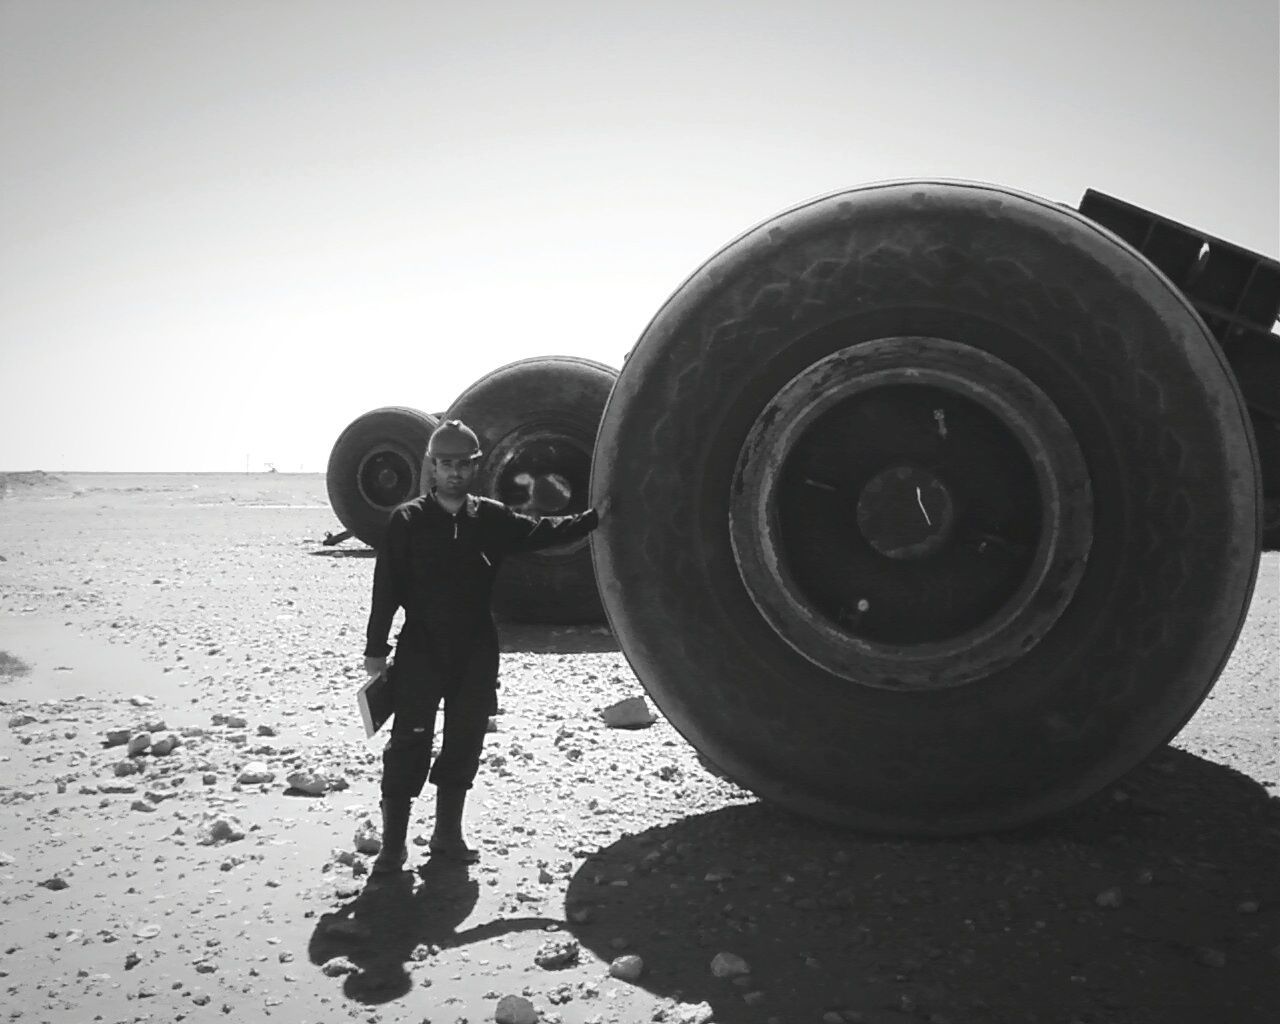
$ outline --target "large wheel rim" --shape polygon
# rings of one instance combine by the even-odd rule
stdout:
[[[1010,365],[979,349],[936,338],[889,338],[842,349],[814,363],[788,382],[760,412],[740,452],[729,503],[730,535],[742,580],[759,612],[798,653],[850,682],[891,689],[932,689],[971,683],[1016,660],[1054,624],[1075,592],[1090,547],[1092,507],[1087,469],[1070,427],[1044,392]],[[1015,537],[1000,536],[989,505],[957,500],[956,490],[978,487],[1020,497],[1036,514]],[[972,584],[975,562],[963,548],[1004,545],[1009,557],[994,563],[995,572]],[[821,444],[823,431],[847,437],[849,423],[862,426],[856,447],[834,463]],[[886,417],[905,430],[886,433],[872,429]],[[830,469],[820,480],[805,465],[820,461]],[[969,439],[955,437],[969,424],[985,426]],[[944,600],[926,610],[918,604],[941,591]]]
[[[371,507],[389,513],[398,505],[419,494],[419,476],[414,472],[418,459],[400,445],[380,445],[368,452],[360,461],[356,475],[358,493]]]

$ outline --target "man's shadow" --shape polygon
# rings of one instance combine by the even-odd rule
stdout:
[[[310,939],[309,959],[319,967],[338,957],[346,957],[352,968],[345,976],[343,987],[346,997],[365,1004],[382,1004],[406,995],[414,983],[406,965],[428,961],[442,950],[465,945],[514,932],[540,929],[560,923],[550,918],[508,918],[457,931],[458,925],[468,918],[479,897],[479,882],[470,876],[467,865],[432,856],[416,873],[404,871],[384,879],[371,879],[357,898],[320,918]]]

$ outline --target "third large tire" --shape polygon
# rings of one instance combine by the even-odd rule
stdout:
[[[748,788],[797,811],[868,830],[944,835],[1008,827],[1063,809],[1113,781],[1177,732],[1208,692],[1231,651],[1248,607],[1258,561],[1260,503],[1256,452],[1239,391],[1214,340],[1185,298],[1134,250],[1070,209],[999,187],[965,183],[907,182],[864,187],[802,205],[742,235],[695,273],[654,317],[625,364],[601,422],[591,494],[615,501],[593,544],[603,600],[622,649],[658,706],[699,751]]]
[[[331,450],[326,477],[327,490],[333,510],[345,527],[370,546],[377,547],[382,539],[390,512],[395,506],[420,494],[422,462],[428,440],[438,421],[433,417],[414,409],[402,407],[382,407],[359,416],[343,430]]]
[[[575,357],[547,356],[525,359],[500,367],[476,381],[453,402],[444,418],[462,420],[478,433],[484,457],[475,485],[475,491],[534,515],[568,515],[587,508],[592,450],[603,409],[618,372],[603,364]],[[589,546],[586,538],[571,545],[509,557],[501,570],[494,596],[494,610],[499,616],[526,622],[569,624],[603,621],[604,615],[597,590]]]

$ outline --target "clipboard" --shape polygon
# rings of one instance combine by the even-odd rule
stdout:
[[[378,676],[368,679],[357,691],[357,702],[366,733],[366,738],[372,738],[392,715],[394,711],[391,688],[388,677],[389,670]]]

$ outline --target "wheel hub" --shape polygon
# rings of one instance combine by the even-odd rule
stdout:
[[[863,537],[872,548],[886,557],[896,559],[921,559],[941,548],[950,535],[954,519],[954,503],[945,483],[930,470],[907,466],[893,466],[879,473],[863,489],[857,504],[857,524]]]
[[[413,496],[415,480],[414,464],[404,452],[396,448],[380,447],[372,450],[363,458],[357,471],[357,484],[361,495],[371,506],[388,512]]]

